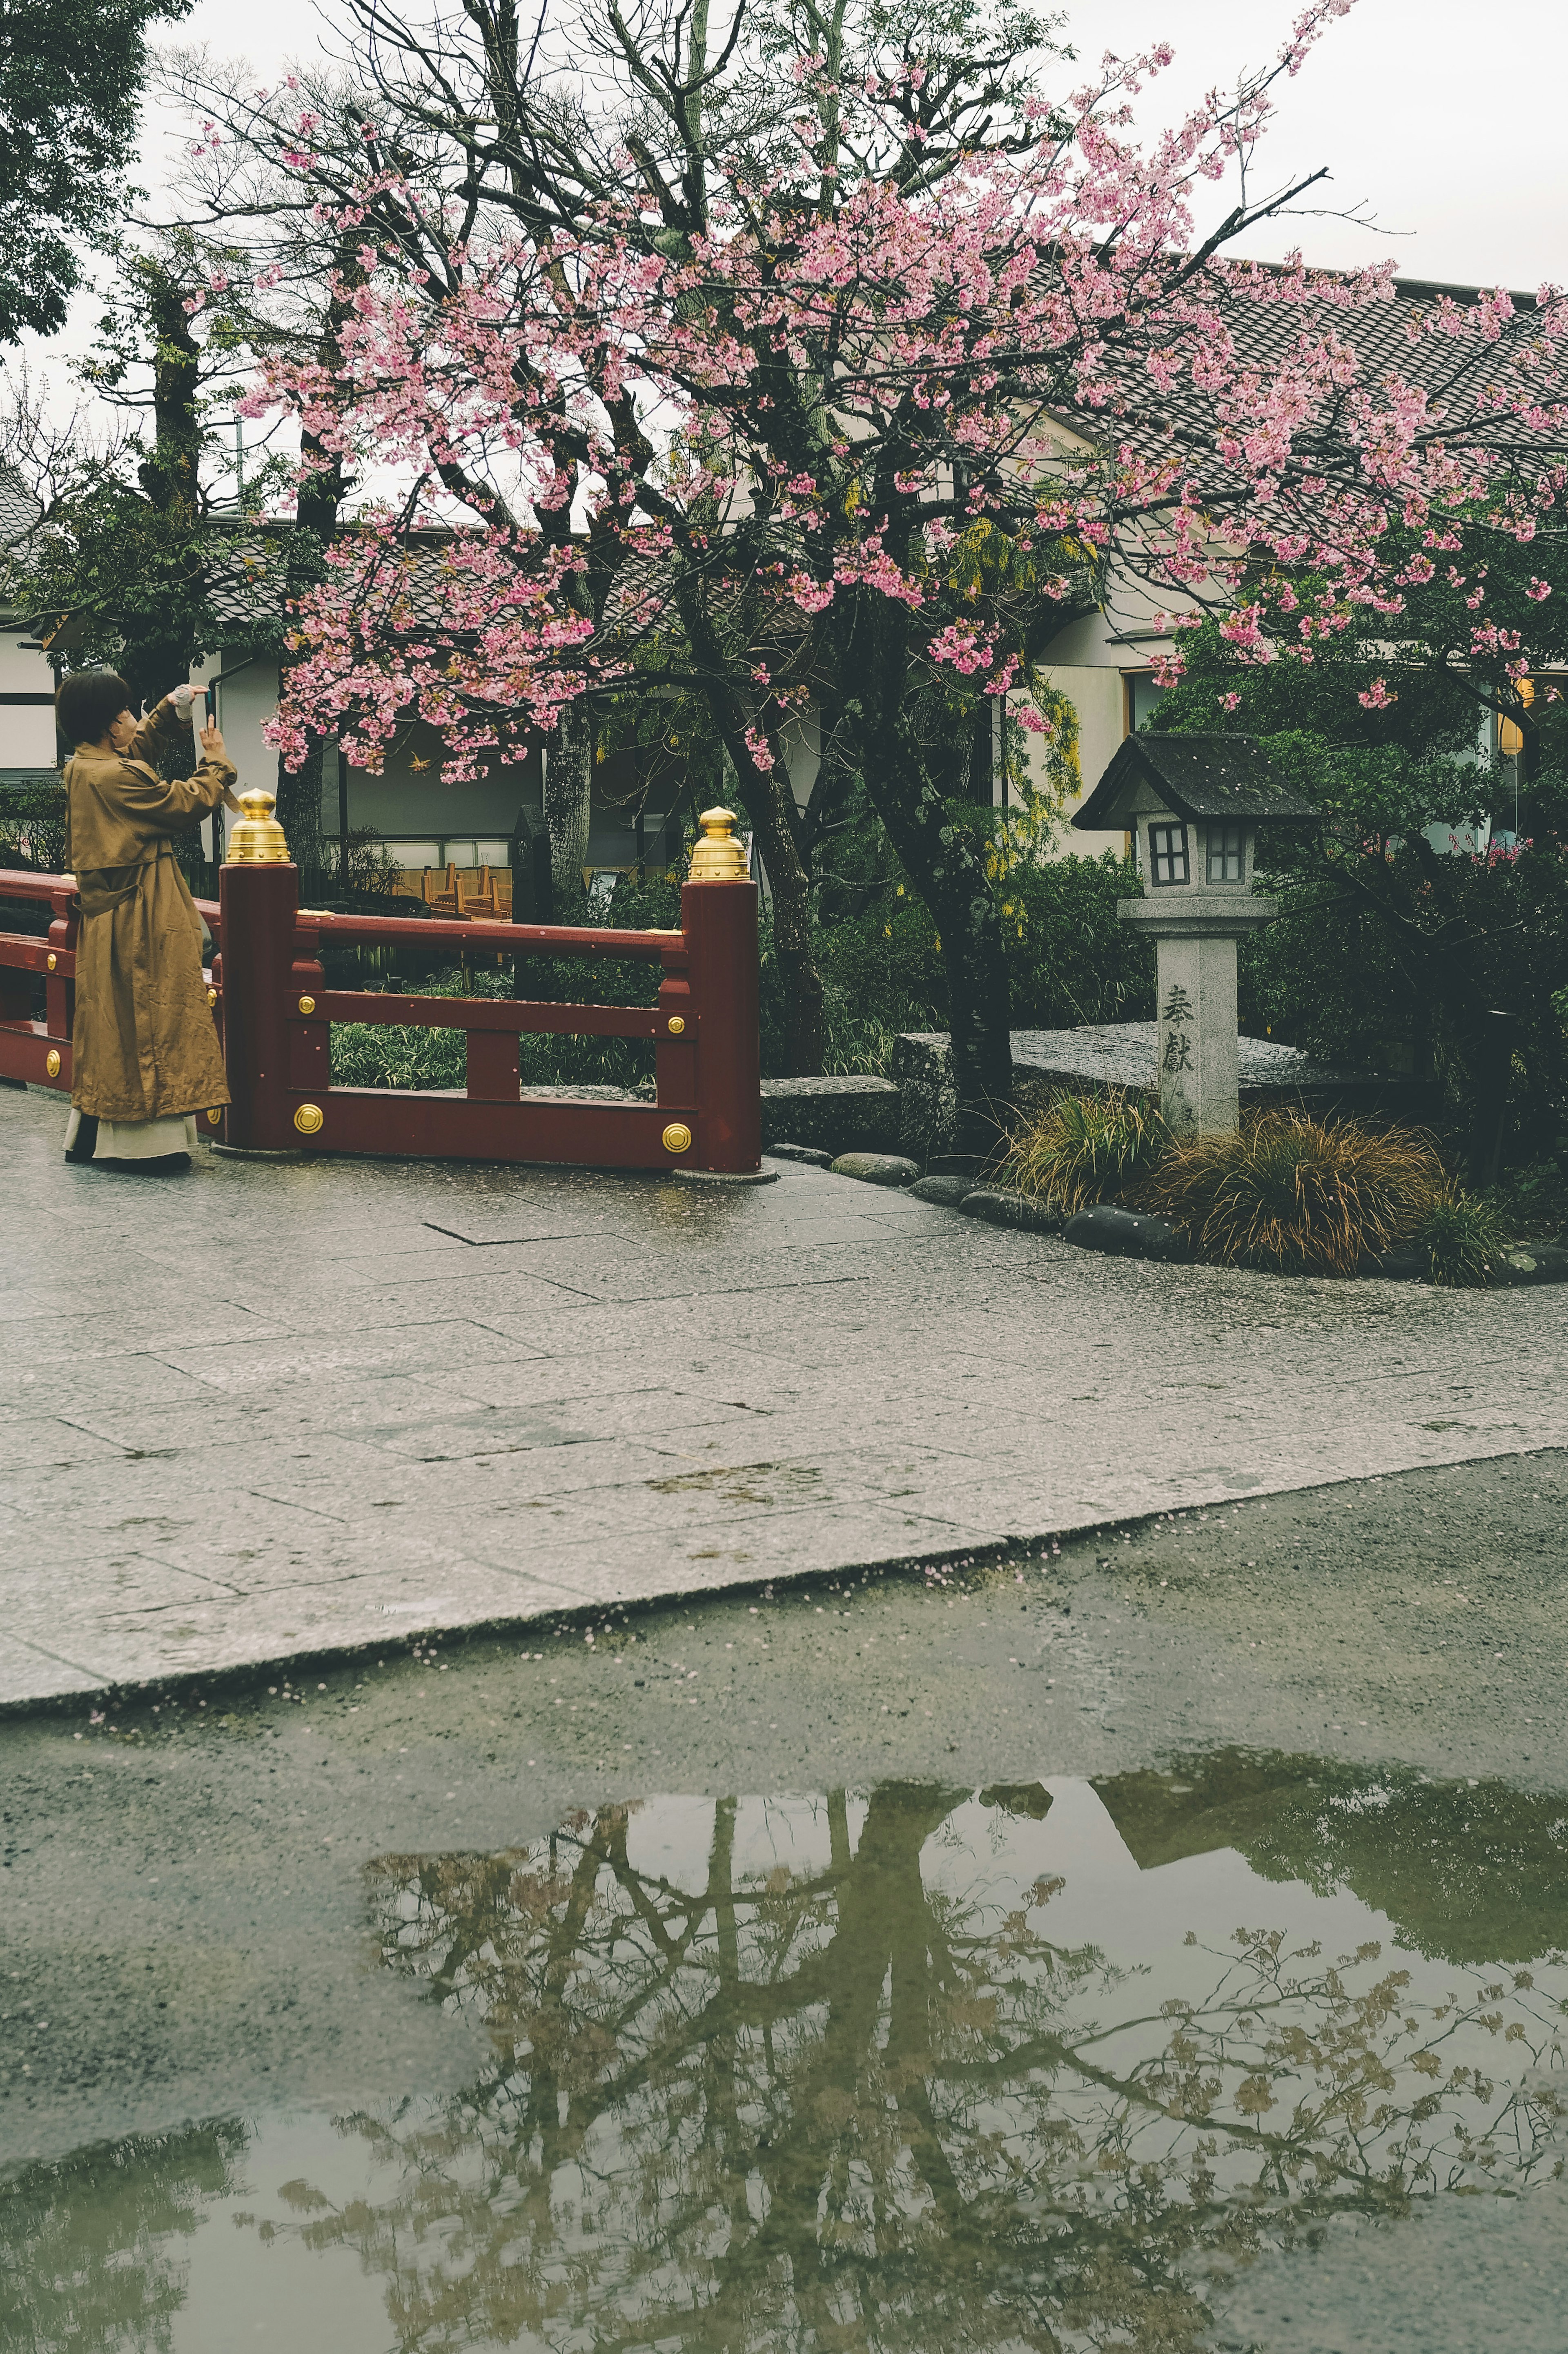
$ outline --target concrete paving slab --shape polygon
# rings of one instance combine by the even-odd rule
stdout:
[[[8,1206],[6,1352],[0,1394],[0,1707],[452,1627],[916,1557],[1385,1471],[1562,1444],[1568,1432],[1568,1294],[1552,1289],[1446,1296],[1421,1286],[1304,1281],[1105,1259],[788,1163],[768,1188],[685,1189],[655,1177],[396,1162],[249,1163],[200,1155],[189,1179],[163,1183],[65,1168],[58,1098],[8,1092],[0,1106],[0,1175]]]

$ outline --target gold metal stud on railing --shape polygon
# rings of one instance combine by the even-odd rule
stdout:
[[[680,1154],[689,1150],[693,1140],[692,1132],[689,1127],[682,1122],[672,1122],[663,1129],[662,1141],[666,1150],[673,1154]]]
[[[313,1014],[315,1010],[315,1002],[314,997],[307,994],[301,996],[298,1002],[298,1010],[302,1015]]]
[[[58,1076],[61,1068],[61,1056],[58,1050],[50,1049],[46,1056],[46,1073],[51,1078]]]
[[[46,963],[48,971],[52,972],[57,970],[57,956],[53,951],[47,954]]]
[[[323,1127],[324,1116],[320,1107],[313,1104],[306,1103],[299,1106],[293,1116],[293,1123],[297,1130],[307,1135],[317,1133]]]
[[[735,838],[736,815],[732,811],[720,807],[702,813],[699,821],[704,833],[693,851],[689,878],[690,882],[739,881],[748,879],[745,846]]]
[[[238,796],[244,814],[234,825],[228,837],[225,864],[285,863],[290,855],[283,830],[275,816],[276,796],[264,790],[249,790]]]
[[[686,1025],[683,1017],[675,1014],[669,1019],[667,1028],[669,1034],[676,1036],[683,1034]]]

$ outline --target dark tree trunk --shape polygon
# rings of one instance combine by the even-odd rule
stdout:
[[[304,876],[319,877],[325,883],[327,856],[322,822],[322,801],[326,778],[326,764],[330,749],[335,765],[335,746],[312,730],[304,759],[299,769],[290,772],[279,756],[276,815],[284,831],[291,856]],[[341,877],[342,853],[340,844],[339,865]],[[321,886],[314,882],[309,886],[313,890]]]
[[[1012,1083],[1010,981],[997,902],[976,835],[949,816],[948,788],[967,777],[973,734],[966,731],[955,746],[926,740],[919,717],[910,707],[905,617],[881,599],[863,605],[848,638],[845,675],[859,678],[859,753],[868,791],[895,850],[937,924],[948,985],[950,1038],[957,1100],[953,1150],[984,1156],[994,1150],[1007,1123]]]
[[[826,1044],[825,994],[813,952],[810,875],[800,853],[792,789],[781,760],[766,771],[758,768],[747,740],[747,715],[729,683],[731,670],[701,596],[689,579],[678,585],[679,607],[692,649],[706,678],[705,696],[716,730],[735,769],[737,797],[752,827],[772,898],[773,935],[785,1002],[787,1076],[820,1076]]]
[[[326,858],[321,808],[330,772],[335,783],[337,748],[336,737],[309,729],[305,758],[291,772],[280,754],[277,770],[277,811],[292,858],[302,873],[325,876]],[[290,537],[286,573],[286,599],[291,605],[323,578],[323,551],[334,536],[345,482],[342,462],[323,451],[314,437],[305,436],[302,454],[326,461],[302,482],[298,493],[296,523]],[[287,693],[289,673],[298,657],[285,642],[280,660],[280,693]],[[332,351],[336,351],[335,322],[329,337]],[[338,861],[341,873],[345,845],[338,843]]]
[[[549,837],[552,880],[556,896],[568,907],[582,891],[590,832],[593,751],[592,713],[586,697],[578,697],[565,708],[545,755],[544,812]]]
[[[821,1074],[825,1048],[825,995],[812,949],[810,878],[800,854],[784,796],[792,795],[787,773],[779,766],[764,775],[747,759],[745,769],[737,769],[737,795],[752,825],[756,847],[759,849],[772,900],[773,938],[785,995],[787,1076],[810,1076]]]
[[[285,581],[286,609],[325,578],[324,552],[336,535],[342,504],[350,483],[344,460],[311,433],[302,437],[302,460],[309,468],[298,488],[295,524],[289,540]],[[302,871],[325,876],[326,856],[321,810],[329,776],[336,782],[337,736],[308,729],[305,758],[291,773],[280,755],[277,770],[277,813],[294,861]],[[352,291],[364,274],[354,239],[344,236],[333,263],[341,287],[329,304],[314,355],[322,368],[334,371],[341,366],[340,332],[352,309]],[[287,692],[290,672],[300,656],[285,642],[280,656],[280,695]],[[346,844],[339,840],[338,868],[341,881],[346,859]]]
[[[154,443],[138,468],[138,478],[150,506],[162,520],[171,544],[184,534],[194,546],[198,519],[199,464],[203,436],[197,404],[200,355],[184,303],[187,287],[149,257],[140,269],[152,334]],[[199,648],[192,628],[177,618],[182,599],[176,594],[166,609],[175,626],[140,630],[123,647],[119,664],[135,701],[149,707],[186,680]]]

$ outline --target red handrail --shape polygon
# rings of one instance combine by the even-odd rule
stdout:
[[[71,1034],[74,1012],[75,949],[79,922],[75,877],[0,869],[0,898],[40,903],[52,915],[47,936],[0,930],[0,1076],[69,1092],[72,1082]],[[34,975],[44,976],[46,1016],[41,1023],[34,1018]]]
[[[195,902],[220,950],[209,976],[233,1104],[207,1117],[232,1148],[585,1162],[604,1166],[753,1171],[760,1158],[756,886],[748,881],[686,885],[679,932],[337,915],[296,907],[297,870],[277,864],[224,867],[219,902]],[[524,1000],[423,998],[329,990],[317,951],[325,940],[570,958],[607,958],[660,968],[655,1006],[599,1006]],[[0,896],[46,903],[52,916],[48,939],[0,931],[0,1075],[69,1090],[79,907],[73,878],[0,871]],[[466,1097],[332,1087],[329,1031],[333,1021],[464,1030],[468,1042]],[[640,1037],[655,1044],[655,1103],[526,1099],[520,1092],[517,1039],[532,1033]],[[46,1020],[33,1019],[34,974],[46,979]]]

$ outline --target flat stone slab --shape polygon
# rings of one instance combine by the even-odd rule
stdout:
[[[764,1187],[673,1184],[667,1176],[365,1160],[261,1162],[199,1155],[189,1176],[159,1182],[63,1163],[64,1101],[51,1092],[0,1091],[0,1707],[23,1707],[128,1686],[402,1644],[412,1636],[895,1562],[941,1562],[1128,1517],[1563,1443],[1568,1393],[1568,1291],[1540,1284],[1463,1293],[1373,1279],[1338,1282],[1109,1257],[786,1161]]]
[[[1157,1024],[1150,1022],[1012,1033],[1012,1106],[1024,1113],[1042,1108],[1048,1096],[1061,1089],[1123,1088],[1152,1092],[1156,1083]],[[1277,1042],[1240,1035],[1238,1039],[1239,1088],[1244,1105],[1302,1102],[1310,1109],[1379,1110],[1417,1121],[1432,1118],[1436,1104],[1429,1082],[1330,1066]],[[928,1160],[940,1153],[951,1139],[954,1102],[948,1034],[902,1034],[895,1044],[894,1072],[902,1090],[900,1149]]]
[[[761,1082],[763,1149],[770,1150],[777,1140],[826,1151],[830,1161],[847,1151],[892,1151],[898,1143],[900,1096],[895,1082],[871,1074],[768,1080]]]
[[[1157,1023],[1149,1022],[1078,1028],[1056,1032],[1017,1031],[1012,1038],[1015,1071],[1058,1080],[1080,1079],[1100,1085],[1152,1090],[1156,1080]],[[1360,1097],[1424,1087],[1425,1084],[1326,1064],[1297,1049],[1270,1040],[1238,1034],[1238,1066],[1242,1099],[1348,1091]]]

